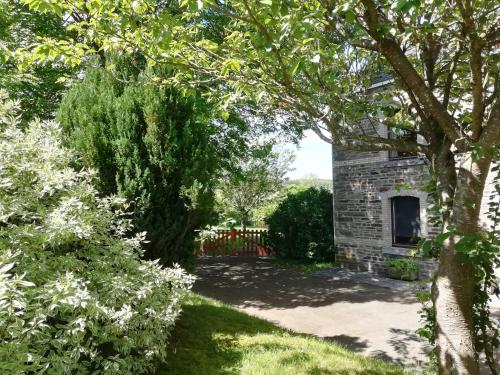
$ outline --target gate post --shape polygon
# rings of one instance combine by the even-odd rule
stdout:
[[[231,228],[230,233],[230,238],[232,242],[236,241],[237,235],[237,230],[235,228]]]

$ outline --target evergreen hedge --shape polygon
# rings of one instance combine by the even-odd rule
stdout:
[[[294,259],[306,262],[311,261],[334,261],[333,212],[332,193],[325,189],[312,187],[308,189],[292,194],[288,194],[285,200],[281,202],[275,212],[265,219],[269,229],[269,243],[278,257]]]
[[[124,68],[119,65],[112,74],[103,69],[94,68],[88,71],[84,80],[72,88],[65,97],[60,108],[58,118],[66,134],[66,143],[79,152],[84,166],[96,168],[98,172],[100,191],[104,194],[117,194],[131,201],[134,209],[134,224],[140,231],[146,231],[149,243],[146,247],[151,258],[159,258],[165,263],[179,262],[185,265],[190,263],[195,253],[194,246],[195,230],[206,225],[213,218],[214,186],[229,147],[223,143],[227,140],[220,133],[221,125],[215,122],[210,106],[199,95],[183,96],[174,88],[151,84],[147,73],[133,72],[130,64],[123,64]]]

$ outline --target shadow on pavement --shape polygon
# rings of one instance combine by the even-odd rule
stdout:
[[[408,304],[417,302],[415,298],[410,293],[404,294],[387,288],[358,283],[348,280],[330,280],[309,276],[293,270],[280,269],[273,266],[270,259],[264,258],[222,257],[200,258],[196,274],[198,278],[194,286],[195,291],[209,297],[215,298],[242,308],[253,307],[261,309],[290,308],[301,306],[318,307],[340,302],[361,303],[372,301],[381,301]]]

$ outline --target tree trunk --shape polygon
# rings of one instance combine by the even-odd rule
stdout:
[[[472,318],[473,307],[474,273],[472,264],[461,262],[458,255],[454,250],[453,241],[451,238],[441,251],[438,270],[435,278],[432,292],[436,317],[436,350],[440,374],[470,374],[475,375],[479,373],[474,346],[474,340]]]
[[[243,231],[246,231],[247,225],[248,225],[249,215],[246,213],[242,213],[241,216],[241,223]]]
[[[455,250],[455,243],[461,238],[457,235],[451,237],[444,242],[439,259],[439,266],[433,284],[432,295],[436,316],[436,351],[440,374],[479,374],[479,368],[474,343],[473,314],[473,296],[475,283],[474,274],[474,265],[469,262],[465,262]],[[484,159],[474,163],[469,155],[462,158],[459,168],[450,221],[455,227],[458,234],[463,235],[471,234],[478,230],[479,222],[479,214],[485,182],[489,167],[489,160]],[[449,223],[445,221],[444,231]]]

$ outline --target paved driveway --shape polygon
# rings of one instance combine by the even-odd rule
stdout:
[[[193,289],[203,295],[223,301],[251,314],[274,322],[281,326],[298,332],[310,334],[338,342],[357,352],[388,360],[407,366],[419,366],[426,362],[425,344],[414,332],[419,326],[418,311],[420,307],[412,292],[391,289],[357,282],[347,279],[334,279],[326,277],[308,276],[296,271],[279,269],[271,265],[271,260],[263,258],[241,258],[216,257],[212,258],[201,258],[197,271],[198,278]]]

